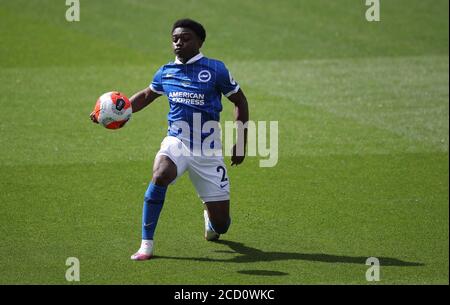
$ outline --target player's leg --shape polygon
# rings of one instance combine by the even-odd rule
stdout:
[[[153,250],[153,237],[163,205],[168,185],[177,178],[177,168],[173,161],[166,155],[157,155],[154,162],[152,180],[145,193],[143,206],[142,225],[142,239],[141,246],[137,253],[130,257],[134,260],[145,260],[151,258]]]
[[[144,199],[142,223],[142,240],[141,247],[137,253],[130,258],[136,260],[142,260],[149,259],[153,253],[153,237],[154,233],[164,201],[166,192],[168,185],[174,183],[177,177],[181,176],[185,172],[187,168],[186,154],[187,148],[177,137],[168,136],[161,142],[161,147],[155,158],[152,180],[145,194]]]
[[[226,171],[226,167],[221,157],[196,157],[190,159],[189,168],[189,175],[195,187],[200,198],[205,204],[204,219],[205,217],[205,239],[210,240],[214,240],[218,239],[219,235],[223,234],[227,231],[230,224],[230,190],[229,179]]]
[[[220,234],[224,234],[227,232],[231,222],[230,214],[229,213],[230,201],[228,200],[221,201],[205,202],[205,209],[204,213],[205,221],[205,239],[209,241],[216,240],[219,238]]]
[[[170,183],[176,179],[177,175],[177,168],[173,161],[168,157],[164,155],[157,155],[155,159],[153,170],[152,180],[145,193],[144,200],[142,226],[142,240],[153,240],[154,233],[156,228],[160,213],[162,209],[167,189]]]
[[[159,154],[155,158],[153,169],[152,182],[153,183],[160,186],[166,187],[176,179],[177,175],[177,167],[173,161],[169,157],[165,155]]]

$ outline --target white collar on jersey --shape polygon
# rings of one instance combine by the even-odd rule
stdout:
[[[188,61],[187,60],[186,64],[190,64],[199,60],[205,56],[200,52],[200,53],[193,57]],[[174,63],[177,64],[183,64],[176,56]]]

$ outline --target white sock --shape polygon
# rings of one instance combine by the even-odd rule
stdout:
[[[153,240],[142,240],[140,249],[138,251],[139,253],[148,254],[146,255],[152,254],[153,248]]]

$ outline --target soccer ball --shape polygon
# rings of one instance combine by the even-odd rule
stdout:
[[[131,118],[132,112],[131,102],[129,100],[125,95],[116,91],[108,92],[100,96],[96,103],[94,111],[94,115],[96,120],[103,126],[109,129],[118,129],[124,126],[129,119]]]

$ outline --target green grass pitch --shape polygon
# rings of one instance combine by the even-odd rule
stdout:
[[[81,0],[80,22],[65,21],[65,1],[0,0],[0,284],[71,284],[65,278],[67,257],[80,259],[80,284],[449,284],[449,154],[449,94],[448,1],[393,0],[381,1],[380,22],[366,22],[364,1],[344,0],[183,1]],[[164,97],[133,117],[128,126],[118,131],[110,131],[90,123],[88,116],[99,94],[116,89],[130,95],[148,85],[157,68],[171,60],[170,28],[174,20],[188,16],[204,23],[208,34],[202,53],[225,62],[248,97],[252,121],[279,121],[279,162],[274,168],[259,168],[259,157],[247,158],[243,166],[228,168],[231,181],[232,225],[220,243],[204,242],[202,206],[187,175],[170,188],[155,236],[155,258],[144,263],[134,262],[128,258],[139,246],[143,194],[150,179],[153,159],[166,132],[167,101]],[[380,258],[380,282],[366,282],[366,258]],[[222,120],[233,120],[232,105],[224,98]]]

